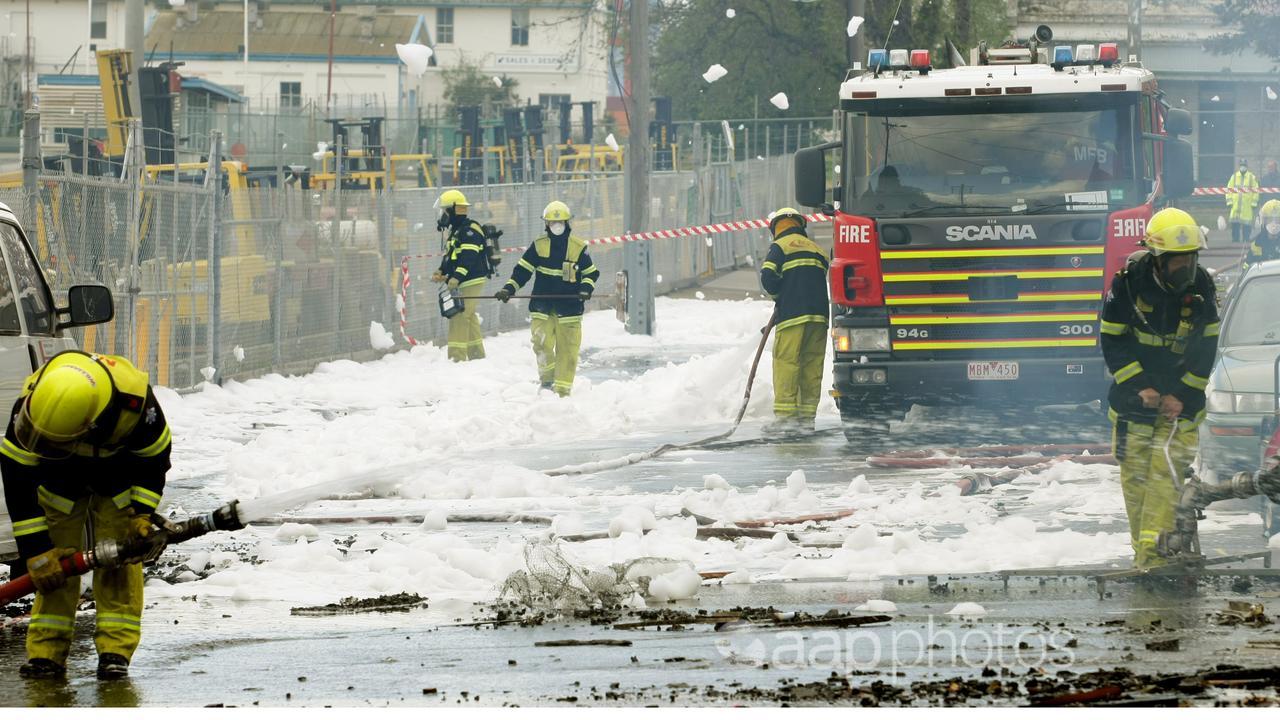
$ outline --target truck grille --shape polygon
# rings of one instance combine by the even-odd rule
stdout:
[[[1068,357],[1090,354],[1098,346],[1099,312],[1104,284],[1105,247],[1101,245],[980,248],[883,249],[880,254],[886,304],[890,310],[890,332],[895,356],[907,359],[974,357],[1002,359]]]

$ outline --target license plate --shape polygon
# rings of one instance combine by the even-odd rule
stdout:
[[[1012,361],[987,361],[983,362],[968,362],[968,380],[1017,380],[1019,376],[1019,363]]]

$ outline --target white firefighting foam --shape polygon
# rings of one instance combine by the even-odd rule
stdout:
[[[741,400],[746,369],[770,309],[769,303],[659,299],[656,337],[627,335],[609,313],[592,313],[584,323],[584,365],[569,399],[538,392],[527,332],[513,332],[486,339],[486,360],[451,364],[440,347],[405,349],[369,363],[332,362],[301,378],[272,376],[184,395],[158,390],[176,437],[172,484],[224,499],[240,498],[264,512],[281,491],[291,504],[314,500],[294,513],[295,526],[254,526],[235,535],[241,556],[197,547],[169,551],[192,560],[208,576],[171,585],[153,579],[147,592],[163,606],[183,596],[278,603],[254,613],[288,612],[285,604],[311,604],[397,592],[416,592],[437,602],[492,600],[502,579],[520,567],[525,540],[586,533],[595,538],[563,544],[573,561],[597,567],[644,557],[671,558],[701,571],[732,572],[732,583],[807,578],[857,579],[908,573],[985,571],[1019,567],[1113,562],[1126,565],[1129,540],[1115,468],[1064,463],[977,496],[961,497],[950,471],[874,476],[850,456],[848,473],[837,482],[817,482],[800,454],[788,469],[761,479],[761,470],[726,462],[663,485],[661,473],[642,488],[620,484],[610,473],[551,478],[538,470],[651,448],[650,439],[698,438],[724,430]],[[728,521],[794,517],[850,509],[851,515],[823,523],[823,549],[802,546],[814,524],[778,528],[800,533],[800,544],[781,531],[766,537],[700,539],[693,514]],[[765,353],[747,415],[748,427],[771,419],[770,360]],[[454,513],[523,513],[552,521],[481,525],[444,521]],[[316,517],[417,516],[398,525],[330,525]],[[673,600],[697,592],[686,573],[658,585]],[[647,362],[648,371],[592,376],[592,366],[628,363]],[[714,464],[725,455],[691,452],[664,461]],[[823,397],[818,424],[833,427],[839,418],[830,398]],[[1101,533],[1079,529],[1079,521],[1111,526]],[[169,498],[177,504],[195,505],[175,488]]]

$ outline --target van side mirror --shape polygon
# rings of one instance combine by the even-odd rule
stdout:
[[[75,285],[68,290],[68,306],[58,309],[59,316],[70,315],[69,321],[59,321],[58,329],[98,324],[111,321],[114,316],[114,307],[112,294],[107,287],[100,285]]]
[[[1191,144],[1185,139],[1170,139],[1163,143],[1163,160],[1161,180],[1162,188],[1165,195],[1170,198],[1179,198],[1191,195],[1194,189],[1193,150]]]
[[[1164,129],[1169,135],[1178,136],[1184,136],[1192,134],[1192,120],[1190,112],[1183,109],[1171,108],[1166,111],[1164,122]]]
[[[840,147],[842,143],[835,142],[801,149],[796,152],[794,163],[795,179],[795,198],[798,204],[806,207],[818,208],[829,202],[826,187],[827,173],[825,151]]]

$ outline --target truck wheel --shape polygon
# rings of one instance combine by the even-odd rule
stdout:
[[[901,419],[901,415],[881,405],[870,403],[857,403],[847,399],[840,404],[842,428],[847,441],[853,451],[871,454],[882,452],[888,449],[891,441],[889,422],[893,419]]]

